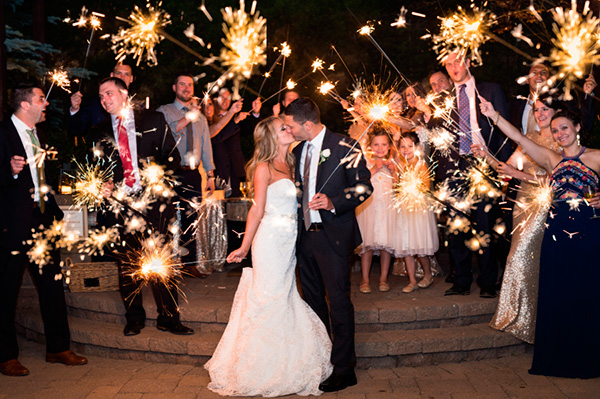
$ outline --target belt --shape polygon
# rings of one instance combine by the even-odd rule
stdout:
[[[179,169],[183,171],[189,171],[196,170],[199,168],[193,168],[189,166],[180,166]]]
[[[312,223],[307,231],[312,232],[319,231],[323,231],[324,229],[323,223]]]

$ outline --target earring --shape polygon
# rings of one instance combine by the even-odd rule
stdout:
[[[580,136],[578,133],[576,137],[577,138],[577,142],[579,146],[581,145],[580,142]]]

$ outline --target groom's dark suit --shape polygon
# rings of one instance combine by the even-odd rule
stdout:
[[[299,205],[298,223],[299,227],[297,250],[299,275],[305,300],[317,314],[333,336],[333,346],[331,358],[335,373],[342,375],[352,374],[356,363],[354,344],[354,310],[350,297],[350,259],[354,250],[362,241],[355,215],[355,208],[370,196],[372,189],[369,172],[363,156],[356,167],[347,168],[348,164],[338,165],[356,142],[349,138],[326,130],[321,149],[321,154],[328,148],[330,152],[329,158],[319,154],[312,155],[320,158],[317,174],[315,192],[325,194],[332,202],[335,212],[319,210],[323,225],[312,231],[306,231],[303,222],[303,211]],[[302,152],[306,142],[302,142],[292,150],[296,158],[296,168],[295,173],[297,185],[302,188],[302,174],[299,169]],[[298,204],[302,204],[303,190],[299,190]],[[329,309],[325,298],[327,292],[330,304]],[[355,149],[360,153],[360,148],[357,143]],[[340,145],[342,141],[349,146]]]
[[[143,166],[141,161],[152,161],[165,166],[170,170],[175,170],[180,164],[181,159],[171,132],[162,113],[148,111],[140,113],[134,112],[135,130],[138,134],[136,142],[138,162],[140,170]],[[88,136],[92,143],[101,146],[105,157],[110,157],[115,163],[113,181],[119,184],[123,179],[123,167],[118,149],[114,144],[115,140],[111,118],[108,115],[106,120],[91,128]],[[141,292],[138,293],[140,282],[132,279],[127,270],[120,270],[119,276],[120,290],[126,309],[127,322],[144,322],[145,318]],[[159,314],[158,321],[166,321],[172,317],[179,318],[177,289],[166,287],[163,283],[152,282],[152,288]],[[170,203],[161,204],[158,200],[148,209],[143,210],[150,221],[154,230],[163,234],[167,233],[168,224],[174,215],[174,210]],[[118,224],[123,225],[122,216],[116,217],[112,211],[99,212],[98,219],[98,225],[110,227]],[[135,248],[139,247],[139,237],[134,237],[127,235],[128,246]],[[123,254],[116,253],[120,268]]]

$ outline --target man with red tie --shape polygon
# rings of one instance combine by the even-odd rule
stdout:
[[[104,186],[106,195],[111,195],[114,184],[122,182],[127,193],[134,197],[141,193],[140,160],[154,162],[173,170],[179,166],[181,160],[172,134],[162,113],[151,111],[138,112],[128,107],[128,92],[125,84],[120,78],[108,77],[101,82],[99,92],[101,104],[110,117],[90,129],[89,137],[95,147],[101,147],[104,158],[108,157],[115,163],[113,180]],[[125,306],[127,323],[124,329],[124,336],[138,335],[144,327],[146,317],[140,289],[141,281],[132,278],[131,271],[123,266],[124,248],[119,246],[112,254],[119,266],[119,283],[121,295]],[[193,330],[181,324],[179,314],[177,288],[169,284],[153,281],[151,285],[158,312],[157,329],[181,335],[193,334]],[[158,201],[142,210],[154,231],[164,235],[168,235],[168,225],[174,217],[174,210],[172,204],[166,200]],[[103,211],[98,213],[98,225],[106,226],[124,225],[126,221],[121,212],[117,215],[110,211]],[[144,238],[142,234],[126,234],[122,234],[128,251],[139,249]]]

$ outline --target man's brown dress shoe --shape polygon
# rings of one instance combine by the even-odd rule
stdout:
[[[85,357],[79,356],[70,350],[62,352],[53,354],[49,353],[46,354],[46,361],[50,363],[60,363],[71,366],[79,365],[83,365],[89,363]]]
[[[25,376],[29,374],[29,370],[22,365],[17,359],[12,359],[2,363],[0,363],[0,372],[5,375],[10,376]]]

